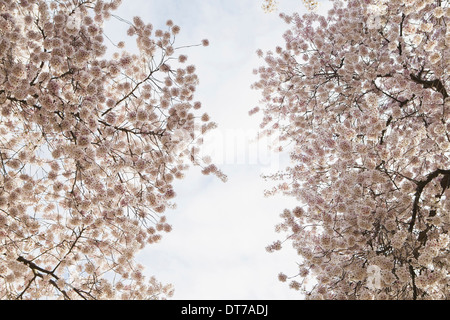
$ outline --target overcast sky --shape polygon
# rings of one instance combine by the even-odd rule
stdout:
[[[201,101],[204,112],[208,112],[219,127],[206,140],[206,149],[228,177],[228,182],[224,183],[212,176],[204,176],[195,168],[191,168],[185,179],[175,184],[177,209],[167,212],[168,222],[172,224],[174,230],[165,236],[160,243],[150,246],[139,254],[139,261],[144,264],[148,275],[155,275],[158,280],[175,285],[174,299],[258,299],[300,299],[299,294],[277,280],[277,274],[282,271],[288,274],[295,274],[297,257],[289,247],[277,253],[267,253],[264,248],[279,237],[274,231],[274,226],[281,221],[278,216],[284,208],[291,208],[296,205],[296,200],[280,196],[269,198],[263,196],[264,190],[272,186],[260,177],[261,173],[278,171],[286,164],[286,159],[267,150],[268,141],[251,142],[258,131],[258,119],[249,116],[247,112],[259,103],[259,92],[250,89],[251,84],[257,79],[251,71],[264,63],[256,54],[256,49],[273,50],[278,45],[283,45],[282,33],[289,27],[278,16],[279,12],[291,13],[305,10],[300,0],[279,0],[278,12],[266,13],[261,9],[262,0],[123,0],[123,4],[116,14],[128,21],[138,14],[146,22],[151,22],[155,28],[165,29],[165,23],[169,18],[182,28],[174,46],[197,44],[206,38],[210,41],[210,46],[188,48],[182,51],[188,56],[188,62],[195,65],[200,80],[195,99]],[[125,39],[126,25],[113,19],[106,25],[105,32],[113,41]]]

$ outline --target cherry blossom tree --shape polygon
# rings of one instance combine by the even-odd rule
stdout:
[[[267,247],[268,251],[279,250],[289,242],[298,253],[298,273],[291,274],[279,273],[279,279],[288,283],[291,288],[301,291],[307,299],[450,299],[450,267],[449,242],[450,212],[450,116],[449,79],[450,13],[449,2],[442,0],[351,0],[336,1],[326,17],[310,12],[304,15],[280,15],[291,27],[283,36],[285,44],[268,53],[258,52],[266,63],[253,72],[259,76],[253,87],[262,93],[262,107],[255,107],[250,113],[260,112],[262,116],[261,129],[267,135],[277,135],[281,142],[278,149],[289,151],[292,165],[269,177],[278,181],[277,187],[267,193],[280,192],[298,199],[299,207],[283,210],[281,223],[275,228],[284,236]]]
[[[148,244],[157,243],[163,234],[172,231],[165,214],[166,209],[174,206],[173,181],[181,179],[190,165],[200,166],[205,174],[214,173],[225,179],[217,167],[201,159],[199,150],[204,134],[215,127],[206,113],[200,114],[201,103],[193,100],[198,80],[194,65],[187,65],[187,56],[179,52],[183,47],[174,47],[174,41],[181,28],[169,20],[162,31],[136,17],[128,25],[128,36],[135,37],[138,51],[132,54],[123,49],[125,42],[117,43],[111,58],[107,58],[107,48],[103,31],[104,20],[118,18],[112,13],[122,1],[82,0],[0,0],[0,299],[156,299],[170,297],[173,291],[171,285],[160,284],[155,278],[146,279],[142,265],[135,260],[136,254]],[[198,45],[208,45],[208,39]]]

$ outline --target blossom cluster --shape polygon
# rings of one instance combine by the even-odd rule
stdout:
[[[198,81],[194,65],[187,64],[187,56],[174,47],[174,39],[181,29],[170,20],[159,30],[136,16],[129,24],[128,35],[136,38],[138,52],[134,54],[125,51],[125,42],[117,43],[118,50],[110,59],[106,58],[107,47],[104,42],[103,22],[116,17],[112,13],[121,4],[121,0],[105,1],[64,0],[56,1],[32,0],[0,0],[0,298],[35,299],[46,297],[66,299],[128,299],[165,298],[174,293],[171,285],[162,285],[154,278],[146,279],[142,267],[135,260],[136,254],[148,244],[158,243],[164,233],[172,229],[166,217],[166,210],[174,206],[174,180],[182,178],[190,165],[202,166],[206,174],[214,174],[226,179],[218,168],[202,162],[199,151],[203,135],[216,126],[206,113],[198,113],[202,103],[193,100]],[[201,44],[209,45],[204,39]]]
[[[261,106],[252,109],[251,113],[263,113],[261,128],[266,135],[279,135],[280,147],[290,152],[292,164],[283,172],[271,176],[281,182],[278,191],[298,199],[301,205],[293,210],[286,210],[281,214],[282,222],[275,228],[288,236],[267,247],[269,251],[279,250],[289,242],[298,251],[299,274],[289,276],[282,274],[278,278],[312,299],[449,299],[450,292],[448,235],[450,226],[450,163],[449,30],[450,7],[448,1],[416,0],[334,1],[326,17],[313,12],[303,15],[279,15],[291,27],[284,35],[284,45],[264,54],[260,49],[257,53],[265,63],[253,72],[260,77],[252,86],[261,92]],[[369,271],[371,265],[380,272],[379,286],[372,286],[373,275]]]

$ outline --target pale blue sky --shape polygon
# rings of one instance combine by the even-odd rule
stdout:
[[[207,142],[206,147],[218,165],[230,178],[226,184],[216,178],[201,175],[198,169],[191,168],[185,179],[175,184],[177,209],[167,212],[168,222],[173,225],[173,231],[158,244],[147,247],[139,256],[140,262],[144,264],[148,275],[155,275],[160,281],[175,284],[175,299],[299,299],[299,294],[277,280],[277,274],[281,271],[293,275],[296,271],[296,257],[290,247],[274,254],[267,253],[264,248],[279,237],[273,231],[283,209],[297,205],[294,199],[282,197],[264,198],[263,191],[271,186],[259,177],[262,172],[281,170],[286,158],[266,152],[267,141],[251,144],[251,140],[258,130],[258,120],[248,116],[248,111],[258,104],[259,93],[249,88],[256,78],[251,71],[263,63],[254,52],[259,48],[264,51],[273,50],[276,45],[283,45],[282,33],[289,27],[278,17],[278,12],[264,13],[261,7],[262,0],[123,0],[123,4],[116,14],[129,21],[137,14],[156,28],[164,29],[166,20],[171,19],[182,28],[177,38],[176,46],[196,44],[205,38],[209,39],[211,46],[186,48],[183,52],[188,55],[188,62],[196,66],[200,80],[195,99],[202,102],[203,108],[219,126]],[[113,41],[125,38],[126,25],[113,19],[106,25],[105,32]],[[305,10],[300,0],[279,0],[279,12],[291,13]]]

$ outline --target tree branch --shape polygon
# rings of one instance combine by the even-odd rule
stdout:
[[[411,232],[413,231],[418,211],[419,211],[419,203],[421,195],[425,187],[435,178],[439,175],[441,174],[445,175],[449,175],[450,174],[450,170],[437,169],[429,174],[428,175],[426,179],[418,182],[417,185],[414,201],[413,206],[412,218],[411,219],[408,231]]]
[[[411,277],[412,281],[413,293],[413,300],[417,300],[417,288],[415,284],[415,274],[414,269],[410,264],[409,266],[409,270]]]
[[[442,94],[444,100],[445,99],[449,96],[443,84],[440,79],[431,80],[427,80],[421,79],[421,71],[418,76],[417,76],[412,73],[410,74],[410,78],[415,82],[419,84],[423,85],[424,88],[432,88],[436,90],[438,92]]]

